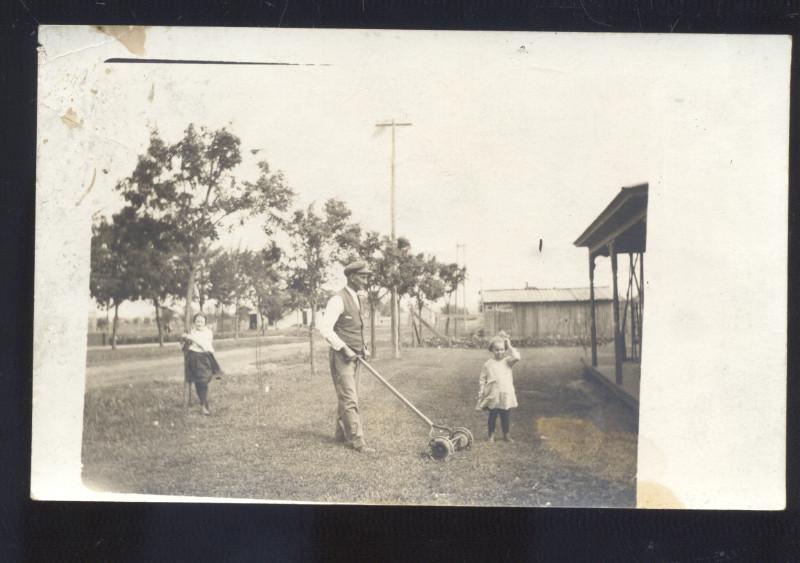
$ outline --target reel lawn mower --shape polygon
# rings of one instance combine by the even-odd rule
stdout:
[[[359,356],[357,360],[373,375],[397,397],[416,414],[430,426],[430,440],[428,445],[431,457],[437,460],[444,460],[456,451],[469,450],[474,441],[473,436],[469,429],[462,427],[455,427],[451,428],[436,424],[418,409],[370,365],[366,360]]]

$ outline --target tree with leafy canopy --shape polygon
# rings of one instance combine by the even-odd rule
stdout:
[[[92,226],[92,232],[90,256],[91,269],[90,274],[90,293],[97,303],[107,308],[113,306],[114,312],[111,341],[112,349],[116,349],[119,307],[124,301],[138,299],[138,287],[132,273],[130,262],[134,241],[124,222],[117,213],[110,221],[103,217]]]
[[[415,256],[412,252],[411,243],[406,237],[398,237],[394,244],[389,243],[385,248],[384,254],[386,275],[386,282],[389,287],[394,286],[395,288],[399,303],[402,298],[409,295],[416,282],[416,271],[414,267],[415,260]]]
[[[293,309],[294,300],[289,292],[281,288],[277,288],[261,300],[259,312],[267,322],[262,324],[264,328],[268,324],[274,326],[289,312]]]
[[[137,216],[132,208],[126,206],[113,219],[123,227],[130,244],[125,245],[127,273],[136,289],[135,293],[138,298],[152,301],[155,313],[159,345],[163,347],[164,339],[163,321],[160,314],[166,301],[173,296],[177,296],[180,292],[181,267],[177,258],[178,252],[170,232],[163,223],[146,216]]]
[[[253,252],[237,250],[221,252],[211,263],[209,269],[209,298],[213,299],[223,307],[234,305],[234,338],[238,338],[240,329],[239,325],[240,313],[240,308],[247,299],[250,293],[250,278],[249,271],[253,258]]]
[[[214,298],[212,294],[214,291],[211,276],[211,270],[215,262],[224,251],[222,247],[213,247],[207,245],[201,248],[200,257],[196,262],[195,268],[194,287],[194,292],[200,312],[205,312],[205,305],[208,300]],[[182,294],[186,295],[185,286],[185,280],[181,280],[180,286],[182,290]],[[188,271],[188,262],[184,262],[183,271]]]
[[[440,265],[439,278],[444,282],[445,288],[445,293],[447,297],[447,302],[445,310],[447,317],[445,327],[445,334],[449,336],[450,316],[453,311],[451,303],[453,295],[465,280],[466,276],[466,266],[460,266],[456,263],[448,263]]]
[[[442,265],[432,256],[427,257],[420,253],[415,256],[411,264],[410,270],[413,272],[414,282],[408,293],[410,297],[414,300],[417,310],[419,319],[422,320],[422,314],[425,304],[440,299],[445,294],[445,284],[439,277]],[[421,321],[415,334],[418,344],[422,345],[422,324]]]
[[[366,261],[373,273],[365,284],[364,289],[367,295],[367,303],[369,308],[370,330],[370,356],[376,359],[378,355],[376,333],[376,314],[382,300],[389,292],[384,256],[385,247],[391,243],[389,237],[382,236],[376,231],[363,232],[359,224],[352,224],[347,226],[340,239],[346,254],[345,262],[349,262],[359,259]]]
[[[137,215],[146,216],[163,223],[171,232],[186,270],[184,323],[187,331],[190,325],[198,267],[219,236],[220,230],[237,214],[241,222],[245,213],[267,214],[266,224],[279,223],[294,196],[281,173],[271,173],[267,162],[259,163],[260,174],[255,183],[238,181],[233,172],[241,162],[240,139],[225,128],[212,130],[190,124],[184,132],[182,139],[173,144],[164,143],[157,131],[152,131],[147,152],[140,156],[132,174],[119,182],[117,186],[127,204]]]
[[[164,333],[171,334],[172,327],[172,322],[176,316],[175,311],[168,307],[162,305],[160,308],[160,320]]]
[[[251,253],[247,268],[247,274],[250,299],[254,304],[261,318],[262,334],[264,333],[266,325],[275,323],[282,318],[286,311],[292,308],[293,302],[288,292],[285,288],[285,272],[281,265],[283,253],[273,240],[269,245],[260,251]]]
[[[287,223],[285,228],[290,237],[293,253],[288,262],[288,289],[311,310],[309,333],[310,365],[311,374],[315,374],[314,343],[317,310],[324,297],[323,286],[329,280],[331,263],[343,259],[348,249],[342,246],[343,238],[351,212],[343,202],[332,198],[325,203],[322,213],[316,211],[313,203],[304,210],[296,210],[292,220]]]
[[[375,255],[374,261],[371,265],[373,272],[368,290],[370,298],[370,306],[374,309],[379,309],[383,298],[390,292],[391,288],[395,287],[398,300],[407,295],[414,284],[414,273],[412,269],[414,258],[409,240],[402,236],[393,241],[390,237],[385,236],[381,238],[379,251]]]
[[[358,226],[351,226],[346,233],[350,237],[345,239],[346,247],[354,258],[360,258],[369,262],[372,273],[365,287],[370,314],[370,325],[371,357],[378,358],[377,339],[375,333],[375,319],[382,302],[390,293],[392,286],[396,286],[398,299],[409,294],[415,283],[415,257],[412,253],[410,241],[404,237],[399,237],[394,241],[388,236],[382,236],[374,231],[368,231],[362,235],[354,236]]]

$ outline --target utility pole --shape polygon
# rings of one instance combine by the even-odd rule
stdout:
[[[463,265],[465,269],[465,274],[462,287],[462,313],[463,317],[462,322],[462,330],[466,335],[466,253],[466,245],[462,243],[457,243],[457,254],[456,263],[459,264],[460,258],[463,252]],[[459,318],[457,310],[458,306],[458,292],[456,292],[456,306],[455,319]],[[457,329],[455,333],[457,337],[458,335]],[[456,324],[456,330],[457,328],[457,322]]]
[[[395,131],[397,126],[411,126],[413,123],[397,123],[394,118],[391,121],[378,123],[374,126],[379,127],[391,127],[391,165],[390,188],[390,210],[391,232],[391,239],[393,243],[396,241],[395,220],[395,155],[396,151],[395,146]],[[392,335],[393,357],[396,359],[400,357],[399,334],[399,311],[396,287],[391,287],[391,329]]]
[[[482,312],[483,306],[483,287],[482,278],[479,278],[479,298],[477,311],[478,313]]]
[[[467,281],[466,262],[466,244],[462,244],[463,253],[464,269],[465,274],[464,275],[463,298],[463,328],[465,332],[465,337],[467,334],[467,286],[466,279]]]

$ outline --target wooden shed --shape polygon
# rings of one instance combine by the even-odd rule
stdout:
[[[484,317],[484,324],[487,334],[495,334],[501,330],[507,331],[516,338],[542,338],[589,339],[591,335],[591,309],[590,288],[530,288],[521,289],[504,289],[484,290],[481,295]],[[613,338],[612,290],[607,287],[596,287],[595,292],[595,303],[597,338]]]

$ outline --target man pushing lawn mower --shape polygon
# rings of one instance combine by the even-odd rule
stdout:
[[[368,354],[364,338],[364,322],[360,297],[357,292],[363,289],[371,272],[366,262],[357,261],[347,265],[344,270],[347,281],[346,286],[331,297],[327,304],[324,316],[319,325],[319,331],[329,344],[331,348],[329,353],[331,374],[338,399],[338,409],[335,433],[337,441],[343,442],[359,453],[375,451],[366,445],[358,407],[359,358],[365,358]]]
[[[455,451],[469,449],[473,442],[473,436],[468,429],[461,427],[451,428],[436,424],[418,409],[370,365],[365,359],[368,355],[365,342],[361,302],[357,292],[363,288],[370,271],[366,262],[356,261],[346,266],[344,270],[348,285],[330,298],[319,326],[320,332],[330,345],[330,363],[331,373],[338,400],[338,413],[335,431],[337,440],[345,443],[360,453],[375,451],[365,444],[358,406],[358,392],[359,370],[361,364],[429,426],[429,445],[431,458],[443,460]]]

